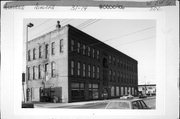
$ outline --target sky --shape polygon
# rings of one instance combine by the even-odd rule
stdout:
[[[26,37],[26,24],[30,23],[30,22],[34,24],[34,26],[33,27],[28,29],[28,40],[31,40],[35,38],[51,31],[55,29],[58,20],[60,21],[61,26],[63,26],[69,24],[92,36],[105,43],[116,49],[137,60],[138,62],[138,84],[156,84],[156,70],[155,72],[156,67],[155,63],[156,59],[155,55],[156,51],[156,43],[155,45],[156,39],[156,21],[154,20],[140,20],[116,19],[25,19],[23,24],[24,28],[24,40]],[[23,64],[23,69],[26,69],[24,68],[25,66],[23,62]],[[25,39],[24,41],[24,48],[25,46]]]

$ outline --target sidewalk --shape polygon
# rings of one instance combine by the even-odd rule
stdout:
[[[93,101],[86,101],[80,102],[66,103],[54,103],[40,102],[34,103],[34,107],[37,108],[53,108],[67,106],[75,106],[88,104],[92,104],[95,103],[93,104],[101,102],[106,102],[109,100],[97,100]]]

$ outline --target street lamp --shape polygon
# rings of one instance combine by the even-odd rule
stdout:
[[[28,75],[27,77],[28,71],[27,73],[28,67],[28,28],[30,28],[34,26],[34,24],[30,23],[29,22],[26,26],[26,78],[25,83],[27,83]],[[24,102],[26,102],[25,93],[24,95]],[[23,87],[23,93],[24,91],[24,85]]]

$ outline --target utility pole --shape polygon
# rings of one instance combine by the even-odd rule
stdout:
[[[28,28],[30,28],[34,26],[34,24],[30,23],[29,22],[26,26],[26,74],[25,78],[26,76],[25,80],[25,84],[27,84],[28,76],[28,71],[27,73],[28,69]],[[27,100],[28,99],[25,99],[25,103]],[[23,92],[24,96],[25,98],[25,94]],[[23,87],[24,87],[24,86],[23,85]],[[24,90],[23,89],[23,91],[24,91]]]

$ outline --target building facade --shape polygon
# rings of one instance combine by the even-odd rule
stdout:
[[[116,98],[121,96],[130,94],[133,95],[137,95],[138,89],[138,62],[132,58],[115,49],[111,47],[91,36],[81,31],[70,25],[64,26],[28,42],[28,59],[27,70],[26,72],[27,76],[26,80],[27,84],[27,101],[51,101],[56,98],[58,102],[68,102],[94,100],[108,98]]]

